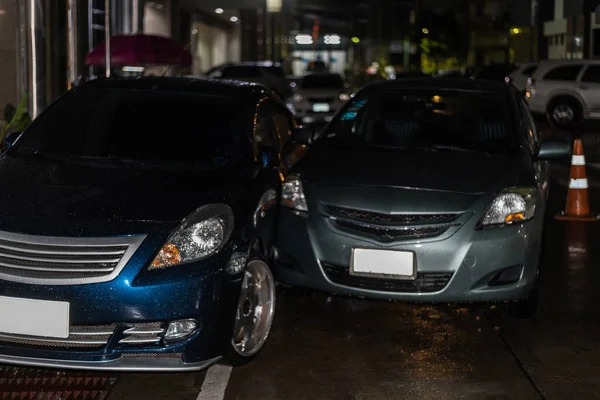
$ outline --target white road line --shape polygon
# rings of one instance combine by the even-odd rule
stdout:
[[[197,400],[223,400],[224,398],[226,389],[232,369],[232,366],[219,364],[215,364],[208,369],[200,392],[198,395]]]

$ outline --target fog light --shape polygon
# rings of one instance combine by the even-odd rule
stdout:
[[[247,254],[243,253],[233,253],[226,267],[226,273],[233,275],[240,274],[245,266],[248,258]]]
[[[523,269],[523,265],[516,265],[504,269],[494,275],[494,277],[489,281],[488,285],[491,286],[507,285],[508,284],[515,283],[521,279]]]
[[[184,338],[190,335],[195,332],[198,327],[198,322],[194,319],[185,319],[171,322],[168,326],[164,336],[164,341],[172,341]]]

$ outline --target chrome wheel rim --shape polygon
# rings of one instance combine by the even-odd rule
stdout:
[[[272,325],[275,308],[275,282],[267,264],[260,260],[253,260],[246,267],[236,314],[232,344],[236,352],[242,356],[247,357],[256,354],[263,346],[267,339]]]
[[[570,123],[574,118],[574,111],[572,107],[566,104],[558,104],[554,109],[552,114],[555,121],[563,124],[566,123]]]

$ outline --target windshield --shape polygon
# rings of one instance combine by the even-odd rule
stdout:
[[[238,161],[241,154],[244,116],[238,103],[224,97],[175,92],[92,87],[66,95],[34,121],[12,150],[24,154],[38,154],[60,158],[92,158],[123,159],[165,163],[198,163],[210,168]]]
[[[301,84],[302,88],[316,88],[338,88],[342,89],[344,87],[342,79],[340,75],[310,75],[303,77]]]
[[[413,148],[446,150],[457,149],[490,153],[511,151],[518,147],[512,128],[508,100],[504,94],[498,94],[445,90],[425,90],[417,89],[374,93],[364,92],[353,98],[344,111],[337,116],[323,136],[325,141],[340,140],[360,146],[367,146],[399,148]]]

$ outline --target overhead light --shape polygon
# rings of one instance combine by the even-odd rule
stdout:
[[[360,43],[360,39],[357,37],[352,37],[351,39],[352,43],[356,44]]]
[[[197,29],[193,29],[191,33],[193,34],[191,35],[195,35],[199,32],[198,31]]]
[[[423,28],[422,30],[423,34],[427,34],[425,35],[429,34],[429,30],[427,28]]]
[[[326,44],[333,45],[337,45],[341,44],[341,37],[338,35],[325,35],[324,38],[324,43]]]
[[[234,23],[239,21],[239,18],[236,16],[231,16],[230,19],[231,22],[235,22]]]
[[[520,33],[522,31],[518,28],[512,28],[511,31],[512,34],[516,35]]]
[[[221,8],[216,8],[215,11],[216,14],[223,14],[224,10]]]
[[[4,15],[6,12],[6,10],[2,9],[0,9],[0,15]]]
[[[296,43],[302,45],[308,45],[313,44],[313,40],[311,36],[306,34],[300,34],[295,36]]]
[[[146,67],[138,66],[123,66],[122,69],[123,72],[144,72],[145,68]]]

